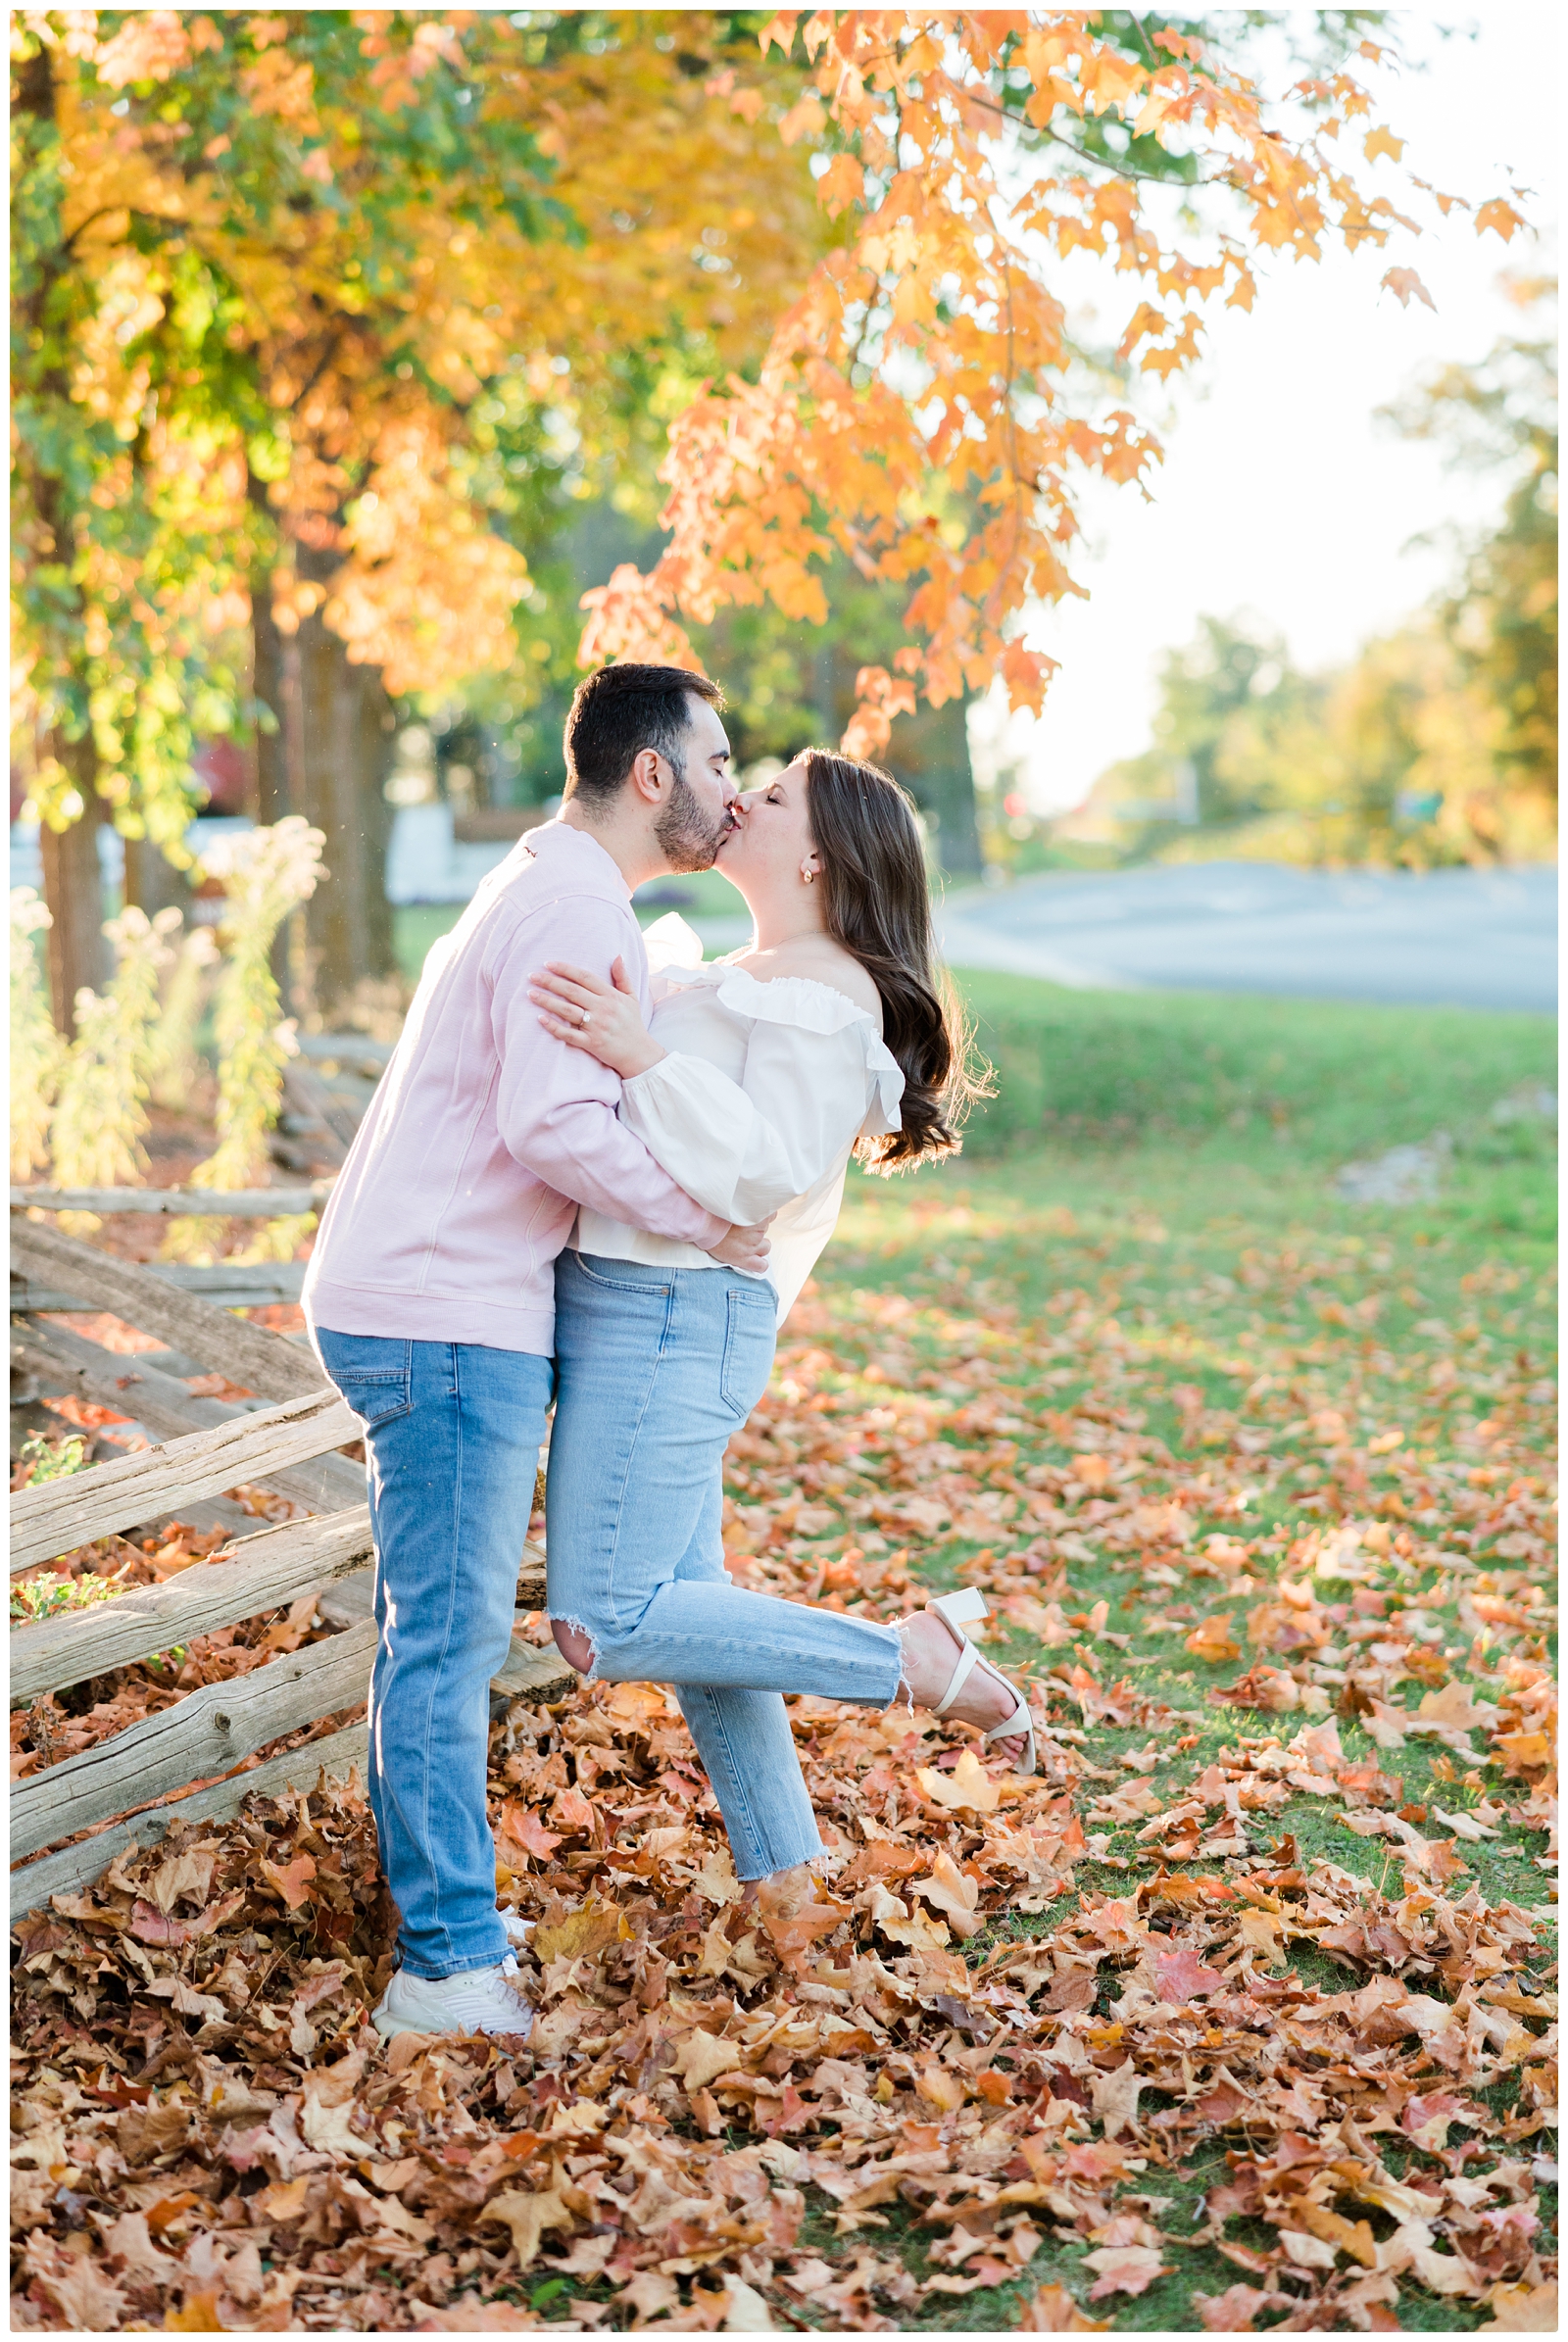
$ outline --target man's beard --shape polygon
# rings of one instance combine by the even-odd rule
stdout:
[[[695,795],[681,775],[676,772],[669,804],[656,824],[655,837],[672,872],[694,872],[712,868],[718,847],[732,825],[727,809],[723,809],[710,822],[703,814]]]

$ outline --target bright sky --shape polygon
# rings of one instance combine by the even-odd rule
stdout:
[[[1085,510],[1091,538],[1075,565],[1093,600],[1047,612],[1028,639],[1062,661],[1029,750],[1028,792],[1042,812],[1078,804],[1107,764],[1148,747],[1160,653],[1192,637],[1200,614],[1252,610],[1285,636],[1296,659],[1306,667],[1340,659],[1421,606],[1452,570],[1443,549],[1404,550],[1418,533],[1488,516],[1499,504],[1495,481],[1463,478],[1429,445],[1402,441],[1373,414],[1443,360],[1480,358],[1519,316],[1494,289],[1503,266],[1542,267],[1552,244],[1480,238],[1459,214],[1389,255],[1329,253],[1319,266],[1276,268],[1251,316],[1214,310],[1205,364],[1159,422],[1167,456],[1150,506],[1129,489],[1103,492]],[[1554,9],[1505,4],[1469,20],[1475,36],[1439,37],[1437,15],[1402,11],[1408,52],[1426,71],[1377,76],[1388,93],[1379,117],[1407,141],[1403,163],[1441,188],[1482,200],[1517,182],[1538,191],[1531,215],[1548,232],[1555,218],[1554,125],[1560,47]],[[1402,309],[1377,286],[1391,261],[1417,267],[1438,307]],[[1383,191],[1396,195],[1390,166],[1379,166]]]

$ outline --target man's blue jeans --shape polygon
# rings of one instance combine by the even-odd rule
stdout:
[[[903,1667],[898,1630],[736,1587],[723,1569],[721,1469],[724,1448],[765,1388],[774,1353],[776,1299],[769,1286],[723,1270],[664,1269],[565,1250],[557,1261],[557,1405],[548,1482],[549,1604],[552,1617],[584,1633],[593,1648],[593,1677],[672,1683],[724,1815],[738,1877],[753,1879],[811,1859],[822,1850],[781,1694],[803,1693],[885,1708],[897,1694]]]
[[[384,1872],[400,1913],[399,1958],[410,1974],[430,1979],[498,1964],[510,1948],[496,1903],[495,1848],[486,1809],[490,1680],[507,1660],[514,1617],[515,1590],[553,1383],[552,1363],[544,1357],[479,1345],[355,1336],[318,1328],[316,1340],[327,1374],[365,1425],[375,1551],[374,1613],[380,1636],[370,1683],[368,1791]]]

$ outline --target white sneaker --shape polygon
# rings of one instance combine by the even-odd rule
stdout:
[[[515,1914],[503,1910],[500,1914],[509,1939],[515,1946],[526,1947],[537,1924],[534,1920],[519,1919]]]
[[[385,2040],[404,2032],[503,2034],[526,2038],[532,2029],[534,2012],[522,1995],[515,1959],[510,1952],[498,1966],[466,1971],[442,1979],[426,1979],[397,1969],[370,2019]]]

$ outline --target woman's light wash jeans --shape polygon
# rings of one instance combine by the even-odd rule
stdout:
[[[659,1268],[565,1250],[557,1262],[557,1404],[547,1483],[550,1616],[587,1635],[594,1654],[590,1680],[659,1682],[673,1685],[726,1821],[737,1876],[753,1879],[811,1859],[822,1850],[781,1694],[806,1693],[882,1708],[898,1693],[903,1648],[897,1630],[735,1587],[723,1568],[720,1475],[724,1446],[765,1389],[774,1351],[776,1299],[770,1286],[727,1271]]]
[[[368,1790],[383,1869],[400,1913],[399,1958],[411,1975],[433,1979],[501,1962],[510,1947],[496,1904],[495,1847],[486,1810],[490,1681],[507,1660],[514,1618],[515,1590],[553,1382],[552,1362],[541,1356],[478,1345],[348,1335],[317,1328],[321,1364],[364,1424],[375,1550],[374,1613],[380,1636],[369,1690]]]

